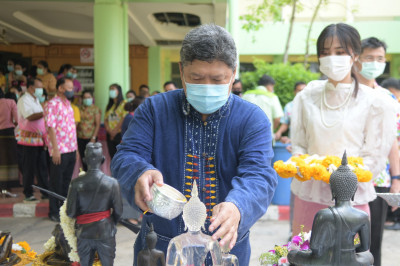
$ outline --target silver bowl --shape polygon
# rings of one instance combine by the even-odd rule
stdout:
[[[146,202],[151,212],[161,217],[171,220],[181,214],[183,210],[183,208],[187,201],[186,197],[176,189],[166,184],[160,186],[153,184],[150,190],[150,192],[153,198],[151,201]]]

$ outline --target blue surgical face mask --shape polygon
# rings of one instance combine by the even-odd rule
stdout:
[[[188,102],[199,112],[202,114],[209,114],[213,113],[218,110],[227,102],[229,94],[229,90],[230,82],[226,84],[194,84],[185,82],[186,86],[186,94]]]
[[[386,64],[387,63],[383,63],[374,61],[372,62],[362,62],[362,69],[360,72],[360,74],[369,80],[372,80],[381,75],[384,71]]]
[[[73,76],[72,72],[68,71],[66,75],[66,77],[71,78]]]
[[[75,73],[73,73],[72,76],[73,79],[76,79],[77,78],[77,74]]]
[[[16,70],[15,72],[17,76],[22,76],[23,75],[23,71],[21,70]]]
[[[46,98],[44,97],[46,96],[41,95],[43,96],[37,97],[39,98],[39,102],[42,103],[44,102]]]
[[[114,89],[109,91],[109,95],[111,99],[115,99],[117,96],[117,90]]]
[[[85,98],[87,99],[83,99],[83,104],[86,106],[91,106],[93,103],[93,98]]]
[[[37,74],[39,75],[43,75],[44,74],[44,70],[41,68],[37,68]]]
[[[40,98],[43,94],[43,88],[35,88],[35,92],[34,95],[38,98]]]
[[[132,98],[127,98],[126,101],[129,102],[133,101],[135,99],[131,97]]]
[[[7,65],[7,70],[10,72],[14,71],[14,66],[12,65]]]

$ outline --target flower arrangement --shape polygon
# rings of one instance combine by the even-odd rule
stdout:
[[[80,259],[77,250],[77,239],[75,233],[75,219],[71,218],[67,216],[66,211],[67,200],[65,200],[63,204],[60,208],[60,224],[63,231],[65,237],[71,249],[70,253],[68,254],[69,258],[72,262],[80,262]]]
[[[341,165],[341,159],[336,156],[321,156],[304,154],[306,155],[295,156],[291,157],[288,161],[284,162],[280,160],[274,163],[274,168],[278,174],[280,176],[284,178],[294,177],[298,180],[303,182],[311,179],[320,180],[328,184],[332,173],[334,171]],[[372,173],[364,166],[362,157],[348,157],[348,166],[357,176],[358,182],[369,182],[372,178]]]
[[[30,263],[34,261],[36,259],[37,255],[37,254],[30,246],[26,241],[22,241],[12,245],[12,252],[16,253],[21,259],[21,261],[15,265],[17,265],[17,266],[21,265],[25,265]]]
[[[301,231],[299,235],[295,236],[286,244],[281,246],[275,245],[274,249],[262,254],[259,259],[261,265],[285,266],[289,266],[289,262],[287,258],[288,253],[292,250],[308,250],[310,247],[310,243],[311,231],[305,234],[303,231],[304,226],[301,226]]]

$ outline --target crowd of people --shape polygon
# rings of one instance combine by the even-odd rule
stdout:
[[[164,93],[155,91],[150,99],[150,91],[147,85],[140,85],[138,97],[132,89],[124,94],[120,84],[109,85],[109,101],[104,112],[104,123],[108,152],[112,160],[111,169],[113,176],[119,180],[124,196],[124,206],[136,206],[144,212],[149,211],[146,201],[151,198],[149,191],[152,184],[169,183],[189,198],[193,180],[197,180],[201,192],[199,196],[207,207],[207,218],[205,231],[222,245],[228,244],[243,266],[248,264],[250,253],[248,231],[269,205],[277,183],[276,174],[271,165],[273,142],[291,143],[290,150],[293,155],[310,154],[341,156],[346,149],[348,156],[361,156],[374,177],[372,182],[359,184],[354,200],[355,206],[370,215],[372,232],[371,251],[375,259],[374,265],[380,265],[382,236],[388,208],[382,198],[376,198],[376,192],[400,193],[400,161],[399,157],[400,117],[400,82],[392,77],[378,84],[375,79],[383,74],[386,64],[386,43],[374,37],[361,40],[358,31],[350,25],[340,23],[327,26],[321,33],[317,41],[317,54],[323,79],[306,83],[300,80],[294,86],[295,99],[282,108],[279,98],[274,92],[275,80],[267,73],[260,78],[257,87],[244,90],[241,80],[235,80],[237,57],[235,44],[231,36],[222,28],[214,25],[204,25],[189,32],[182,43],[180,68],[183,89],[177,90],[177,85],[171,81],[164,83]],[[36,201],[31,186],[36,175],[38,184],[66,197],[77,157],[82,159],[87,142],[97,142],[100,126],[101,109],[96,106],[93,91],[82,89],[76,76],[76,69],[70,64],[62,65],[57,77],[49,70],[47,62],[40,60],[34,72],[27,72],[21,63],[8,60],[7,71],[0,71],[0,135],[2,165],[13,165],[12,157],[16,160],[23,179],[25,201]],[[291,186],[292,196],[292,234],[297,235],[303,225],[306,232],[311,229],[314,216],[320,210],[332,205],[329,185],[316,180],[302,182],[294,179]],[[184,231],[179,220],[170,221],[151,215],[142,218],[154,224],[154,229],[161,238],[158,247],[165,251],[170,239]],[[50,197],[50,219],[57,221],[60,202]],[[142,228],[135,245],[135,255],[145,243],[146,228]]]
[[[28,71],[22,62],[9,59],[7,63],[7,71],[0,67],[0,106],[1,111],[0,120],[0,156],[1,160],[0,177],[1,188],[5,190],[22,184],[25,202],[35,202],[39,200],[34,196],[32,185],[36,179],[37,185],[45,189],[49,189],[63,196],[67,195],[70,182],[76,164],[82,164],[83,171],[88,169],[84,159],[84,151],[88,142],[97,142],[101,123],[101,115],[102,111],[95,103],[93,90],[83,89],[77,77],[77,69],[70,64],[62,64],[57,75],[51,72],[46,61],[40,61],[36,66],[30,67],[37,72]],[[106,130],[106,138],[109,156],[112,159],[116,151],[116,146],[121,142],[121,138],[133,117],[135,110],[149,96],[149,86],[141,85],[139,91],[141,96],[137,96],[134,90],[127,91],[124,98],[121,86],[117,84],[110,84],[109,89],[109,102],[105,110],[104,126]],[[49,218],[55,221],[59,220],[59,209],[61,202],[42,192],[42,199],[49,198],[50,204]],[[170,81],[165,83],[165,91],[177,89],[176,83]]]

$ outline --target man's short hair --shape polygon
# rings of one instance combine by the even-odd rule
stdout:
[[[42,82],[42,80],[38,78],[28,78],[27,81],[27,85],[28,89],[29,87],[34,85],[35,81],[39,81]]]
[[[61,77],[63,78],[59,78],[57,81],[56,86],[57,91],[59,87],[59,86],[63,85],[68,80],[72,82],[72,79],[65,77]]]
[[[367,48],[376,49],[381,47],[384,48],[385,54],[386,52],[387,47],[386,43],[374,37],[369,37],[371,38],[367,38],[361,41],[361,53],[363,52],[365,48]]]
[[[297,86],[302,85],[306,85],[306,83],[302,81],[298,81],[300,82],[296,82],[294,86],[294,90],[298,89],[297,88]]]
[[[241,83],[241,80],[239,79],[235,79],[232,85],[232,86],[238,83]]]
[[[184,38],[180,52],[181,65],[185,66],[195,60],[205,61],[210,63],[216,60],[223,62],[234,71],[236,69],[237,57],[236,45],[231,35],[222,27],[212,24],[205,24],[191,30]]]
[[[166,86],[171,84],[174,85],[175,88],[178,88],[177,84],[175,82],[171,81],[168,81],[164,83],[163,88],[167,87]]]
[[[272,77],[265,74],[259,79],[258,84],[258,85],[262,86],[275,85],[275,81]]]
[[[400,90],[400,81],[394,78],[388,78],[384,80],[383,80],[381,84],[382,87],[387,89],[392,88],[397,89],[395,90]]]

